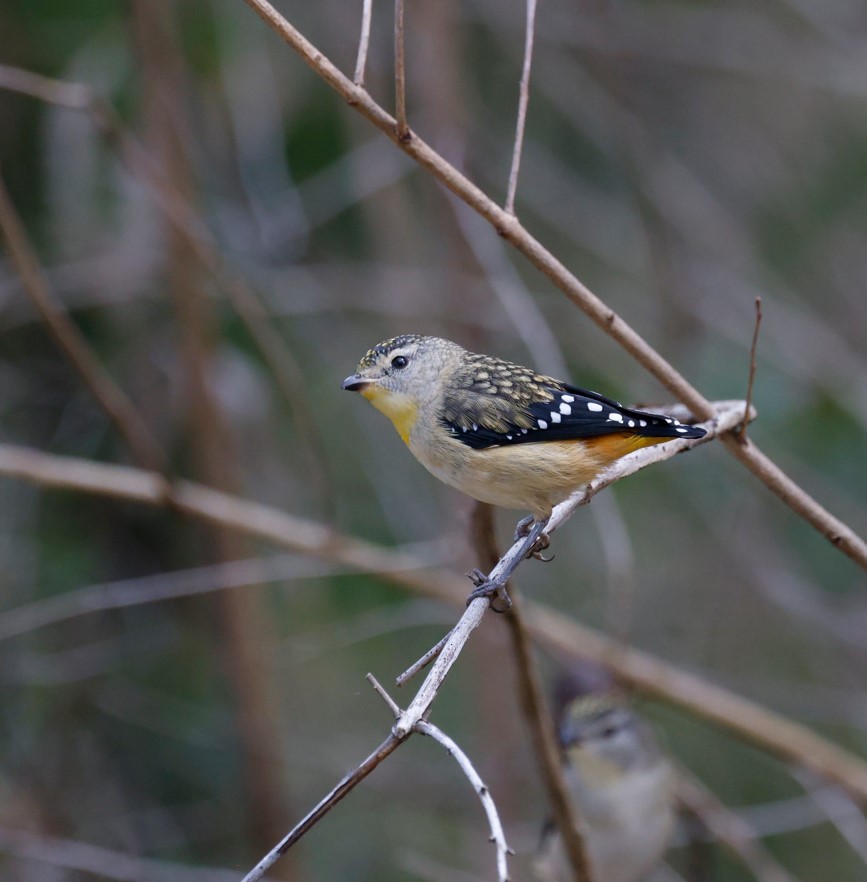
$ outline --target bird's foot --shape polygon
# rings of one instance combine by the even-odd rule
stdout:
[[[550,562],[554,556],[546,557],[541,553],[548,548],[550,544],[550,539],[547,533],[541,532],[533,546],[527,552],[525,557],[539,560],[543,562]],[[518,541],[525,538],[530,535],[534,526],[538,523],[531,514],[518,522],[515,532],[514,541]]]
[[[491,579],[479,569],[475,568],[468,575],[475,587],[467,599],[467,605],[477,599],[484,597],[490,598],[490,604],[492,611],[499,613],[505,613],[511,608],[512,603],[504,584],[499,583]]]

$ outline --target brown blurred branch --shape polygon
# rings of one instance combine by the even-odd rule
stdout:
[[[31,242],[16,210],[4,182],[0,177],[0,231],[5,239],[9,255],[20,275],[24,288],[37,308],[49,332],[120,433],[140,465],[149,470],[162,471],[165,466],[164,454],[128,397],[103,367],[84,336],[70,318],[59,299],[54,295]]]
[[[800,764],[839,786],[861,802],[867,802],[867,762],[808,729],[740,696],[643,652],[629,648],[542,605],[526,601],[524,613],[532,636],[570,657],[585,657],[608,666],[621,682],[703,718],[789,762]],[[274,543],[278,545],[340,563],[351,568],[378,574],[383,580],[415,593],[463,607],[467,598],[464,579],[439,568],[422,568],[412,556],[392,551],[336,532],[328,527],[270,507],[228,495],[191,482],[178,481],[173,503],[186,513]],[[0,444],[0,474],[44,486],[95,494],[157,506],[166,505],[159,475],[134,468],[48,454],[30,449]]]
[[[513,582],[506,586],[513,603],[506,616],[514,656],[521,706],[530,734],[542,778],[547,791],[554,821],[560,833],[568,861],[576,878],[586,882],[593,882],[595,877],[581,830],[578,810],[570,798],[563,772],[563,762],[552,715],[547,705],[538,668],[522,613],[523,600]],[[482,566],[492,568],[500,557],[495,538],[493,508],[485,503],[477,503],[473,513],[471,528],[473,543]]]
[[[501,208],[480,189],[416,135],[405,140],[398,135],[396,121],[361,88],[349,79],[266,0],[244,0],[323,80],[352,106],[437,179],[474,209],[546,276],[579,308],[701,419],[708,419],[712,413],[712,404],[638,333],[582,283],[548,250],[521,226],[517,218]],[[867,570],[867,543],[848,526],[830,513],[790,478],[749,440],[726,437],[721,439],[728,450],[784,502],[849,557]]]
[[[246,802],[243,815],[256,851],[263,850],[282,834],[288,806],[283,729],[267,657],[273,638],[270,619],[264,611],[262,593],[231,588],[216,595],[216,628],[221,662],[233,692],[233,709],[245,774],[243,778]],[[166,219],[166,266],[168,290],[174,313],[182,371],[181,383],[194,471],[208,484],[226,493],[238,493],[241,486],[241,466],[230,427],[221,409],[214,388],[214,362],[219,345],[218,322],[213,302],[206,293],[199,240],[186,235],[186,225]],[[190,125],[183,100],[187,83],[183,57],[180,50],[173,4],[155,4],[148,0],[134,0],[130,7],[133,42],[141,74],[147,144],[161,167],[169,196],[176,198],[184,220],[191,218],[197,183],[192,162],[185,148],[183,130]],[[222,564],[247,556],[246,537],[218,522],[210,522],[208,532],[210,552]]]
[[[395,0],[395,111],[396,121],[395,130],[397,138],[401,141],[410,140],[411,134],[407,122],[406,105],[405,33],[404,23],[405,13],[405,0]]]

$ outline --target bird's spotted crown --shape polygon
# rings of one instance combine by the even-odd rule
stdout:
[[[425,339],[422,335],[408,334],[395,337],[376,345],[365,354],[359,363],[358,370],[362,371],[367,368],[373,367],[381,357],[385,356],[396,349],[402,348],[413,343],[419,343]]]

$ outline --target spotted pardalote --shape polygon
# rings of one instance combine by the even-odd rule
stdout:
[[[588,695],[575,700],[566,707],[560,727],[560,738],[564,756],[564,775],[573,801],[580,817],[582,835],[596,882],[644,882],[661,861],[668,847],[675,825],[675,771],[670,761],[661,749],[649,725],[621,700],[609,695]],[[536,877],[543,882],[572,882],[574,876],[558,832],[549,824],[535,863]]]
[[[530,511],[536,522],[546,522],[553,507],[615,460],[632,451],[675,438],[698,439],[706,434],[703,429],[678,423],[674,418],[627,408],[595,392],[582,389],[499,358],[469,352],[454,342],[431,336],[401,335],[378,344],[361,359],[354,374],[343,381],[343,389],[359,392],[389,418],[416,458],[438,478],[476,499],[499,506]]]

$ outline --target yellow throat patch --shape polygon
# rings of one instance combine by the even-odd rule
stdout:
[[[416,422],[418,414],[418,406],[409,396],[391,392],[376,384],[371,384],[361,390],[361,394],[376,408],[390,419],[405,443],[409,444],[409,435]]]

